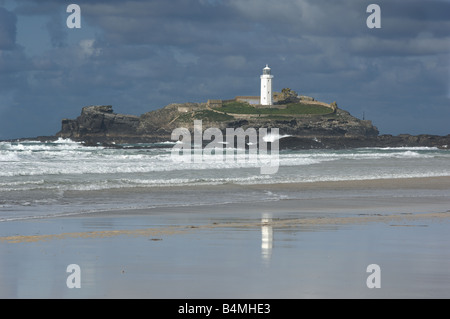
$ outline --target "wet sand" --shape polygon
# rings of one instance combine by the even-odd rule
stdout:
[[[450,298],[450,195],[450,177],[412,179],[240,186],[226,185],[217,187],[222,191],[235,187],[273,191],[299,192],[316,189],[324,194],[314,198],[271,201],[267,202],[156,208],[131,211],[108,211],[76,216],[0,223],[0,297],[5,298]],[[66,267],[70,264],[79,264],[81,271],[81,288],[68,288]],[[368,275],[366,269],[369,264],[378,264],[381,269],[381,288],[368,288],[366,282]],[[419,196],[421,190],[437,190],[436,195]],[[390,190],[392,196],[378,196],[376,192]],[[338,197],[327,197],[330,190]],[[414,193],[402,193],[402,190],[414,190]]]
[[[330,225],[338,226],[348,224],[386,223],[390,223],[390,226],[414,226],[407,223],[414,223],[422,220],[434,222],[445,220],[450,218],[450,210],[444,212],[415,214],[411,213],[391,214],[382,215],[380,214],[359,214],[358,216],[346,217],[339,217],[321,216],[305,218],[281,218],[252,221],[247,219],[242,222],[214,222],[210,224],[165,227],[155,228],[131,229],[94,231],[74,232],[56,234],[36,235],[20,235],[0,237],[0,242],[15,243],[23,243],[43,241],[58,240],[73,238],[87,238],[91,239],[112,237],[117,236],[150,237],[166,236],[185,233],[194,230],[198,231],[219,229],[223,230],[227,228],[234,229],[252,229],[264,227],[291,228],[296,228],[301,226]],[[391,224],[396,222],[404,224]]]

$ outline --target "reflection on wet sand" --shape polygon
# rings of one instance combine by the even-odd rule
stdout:
[[[270,261],[272,253],[273,241],[273,228],[270,223],[272,222],[272,220],[271,215],[267,214],[264,214],[261,220],[261,225],[262,241],[261,246],[262,260],[267,263]]]
[[[109,230],[87,231],[53,234],[24,235],[0,236],[0,242],[16,243],[33,242],[59,239],[78,238],[106,238],[126,235],[136,237],[160,236],[165,235],[184,234],[192,230],[227,228],[257,228],[261,227],[262,235],[262,250],[263,256],[270,257],[272,251],[273,233],[273,225],[280,229],[292,229],[304,226],[330,225],[334,228],[340,225],[349,224],[360,224],[372,222],[396,223],[391,226],[400,226],[399,222],[409,222],[422,220],[443,219],[450,218],[450,211],[445,212],[431,213],[420,213],[414,214],[410,213],[390,214],[362,214],[351,216],[322,216],[302,218],[297,218],[281,219],[277,218],[273,220],[270,214],[264,214],[261,218],[261,222],[252,221],[248,222],[225,222],[197,225],[184,225],[161,227],[138,229],[125,229]]]

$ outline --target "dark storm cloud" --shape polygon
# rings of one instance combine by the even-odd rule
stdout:
[[[30,68],[30,64],[27,58],[24,54],[20,46],[16,44],[16,29],[17,18],[15,14],[3,8],[0,8],[0,92],[6,92],[10,97],[12,93],[25,83],[25,74]],[[5,103],[2,103],[0,95],[0,109],[5,108],[6,107]]]
[[[0,7],[0,50],[10,50],[15,47],[16,31],[16,25],[17,19],[15,14],[5,9]]]
[[[65,22],[65,19],[63,19],[62,15],[55,14],[47,21],[46,25],[45,25],[49,34],[51,43],[53,47],[63,47],[67,45],[67,30],[60,26],[63,26]]]

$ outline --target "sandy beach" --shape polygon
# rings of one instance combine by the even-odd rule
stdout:
[[[137,210],[102,211],[90,214],[0,223],[0,298],[290,298],[450,298],[450,246],[449,242],[450,210],[450,177],[428,178],[239,186],[235,185],[216,186],[218,191],[228,191],[233,188],[239,188],[241,192],[258,189],[273,192],[299,192],[316,189],[318,195],[314,198],[210,205],[162,207]],[[368,288],[366,281],[368,277],[367,266],[376,263],[381,269],[381,288]],[[69,275],[65,268],[72,264],[80,265],[81,288],[68,288],[66,281]],[[376,194],[387,190],[397,195],[388,197]],[[438,191],[435,195],[418,196],[431,190]],[[194,191],[201,197],[202,186]],[[176,187],[169,190],[175,193]]]

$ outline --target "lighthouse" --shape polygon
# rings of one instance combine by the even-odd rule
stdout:
[[[261,80],[261,89],[260,104],[263,105],[272,105],[273,103],[272,86],[272,81],[273,75],[271,75],[271,70],[266,63],[266,67],[263,70],[263,74],[260,76]]]

